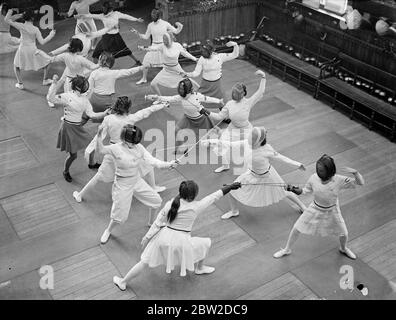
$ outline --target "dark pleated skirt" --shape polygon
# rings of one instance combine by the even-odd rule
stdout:
[[[130,55],[132,54],[131,50],[129,49],[123,39],[119,33],[115,34],[107,34],[103,35],[103,36],[97,45],[95,49],[92,57],[96,59],[98,59],[100,55],[104,50],[113,54],[115,58],[118,58]]]
[[[224,99],[225,103],[225,97],[224,90],[222,86],[222,80],[221,78],[216,81],[210,81],[203,79],[202,80],[198,92],[206,96],[220,99]],[[223,105],[212,103],[202,102],[203,105],[207,108],[221,108],[222,106]]]
[[[67,122],[62,122],[58,135],[57,146],[58,149],[71,153],[75,153],[80,150],[84,149],[88,146],[92,139],[92,137],[85,130],[81,125],[77,125],[71,124]]]

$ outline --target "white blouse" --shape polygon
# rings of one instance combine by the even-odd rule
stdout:
[[[252,149],[250,144],[247,139],[238,141],[231,142],[227,140],[217,139],[208,139],[209,143],[217,145],[220,147],[222,146],[234,148],[241,148],[240,152],[235,153],[238,154],[243,154],[244,160],[244,167],[250,170],[257,175],[261,175],[267,172],[270,168],[271,164],[271,160],[275,159],[295,167],[298,168],[303,164],[291,159],[277,152],[270,144],[266,144],[257,148]]]
[[[114,144],[122,141],[120,137],[123,127],[128,124],[134,125],[135,123],[144,119],[148,117],[153,113],[162,109],[167,105],[165,104],[156,104],[149,107],[128,115],[120,115],[112,114],[105,117],[101,125],[104,129],[102,139],[104,139],[107,135],[110,139],[110,142]]]
[[[226,105],[222,109],[219,113],[210,112],[210,117],[216,121],[220,121],[228,118],[232,121],[229,126],[231,128],[245,128],[250,126],[249,118],[250,114],[251,108],[258,103],[259,100],[263,97],[265,90],[265,80],[262,80],[260,84],[259,89],[249,98],[244,97],[241,101],[237,102],[238,101],[232,100],[228,101]]]
[[[194,61],[196,61],[195,57],[185,50],[181,44],[177,42],[173,42],[173,43],[170,48],[168,48],[163,44],[153,49],[153,51],[160,51],[162,54],[162,59],[163,63],[167,66],[175,66],[179,64],[178,60],[180,55],[180,54]]]
[[[93,70],[98,68],[100,66],[97,64],[95,64],[83,56],[76,53],[65,52],[56,56],[52,58],[52,62],[57,62],[62,61],[65,63],[66,67],[64,74],[64,76],[74,77],[78,75],[83,75],[85,69]]]
[[[132,21],[137,21],[138,19],[126,14],[122,13],[118,11],[112,11],[106,15],[102,13],[103,14],[99,14],[89,15],[86,17],[91,17],[102,21],[105,29],[108,29],[107,34],[115,34],[119,33],[119,20],[122,19]]]
[[[181,30],[182,29],[177,29],[174,27],[168,22],[161,19],[160,19],[156,22],[150,22],[147,27],[146,33],[140,37],[147,40],[152,36],[153,45],[154,44],[162,44],[163,42],[163,37],[165,33],[171,32],[175,34],[178,34]]]
[[[223,196],[223,192],[219,190],[207,196],[201,200],[197,201],[188,202],[183,199],[180,199],[180,206],[177,215],[175,219],[172,223],[167,223],[167,216],[172,204],[173,200],[168,201],[159,213],[155,221],[145,236],[150,239],[159,231],[161,227],[168,225],[172,228],[179,230],[190,232],[196,219],[198,215],[202,213],[211,205],[218,200]]]
[[[195,92],[188,96],[189,97],[184,98],[179,95],[171,96],[162,96],[158,97],[160,101],[173,102],[181,102],[185,115],[191,118],[196,118],[201,117],[200,111],[203,107],[201,102],[216,103],[220,103],[222,101],[219,99],[205,96],[200,93]]]
[[[307,183],[303,189],[303,194],[313,193],[314,200],[319,206],[326,207],[330,207],[339,204],[338,196],[339,192],[343,189],[347,189],[354,188],[358,185],[356,179],[341,175],[336,174],[328,183],[324,184],[317,174],[315,172],[309,179]]]
[[[70,16],[73,14],[74,10],[77,11],[78,14],[88,14],[90,13],[89,9],[91,5],[99,1],[100,0],[83,0],[81,1],[73,1],[68,12],[68,16]]]
[[[233,60],[239,56],[239,46],[235,44],[233,52],[229,54],[225,53],[213,53],[211,57],[207,59],[201,56],[198,61],[196,67],[194,71],[186,74],[190,77],[198,77],[202,73],[203,79],[210,81],[215,81],[221,78],[222,74],[222,64],[227,61]]]
[[[99,95],[110,95],[115,93],[115,84],[117,79],[124,77],[128,77],[140,71],[141,69],[140,67],[136,67],[129,69],[112,70],[106,67],[101,67],[98,69],[93,71],[89,77],[90,89],[95,93]]]
[[[92,42],[84,33],[79,33],[72,36],[72,38],[81,40],[83,44],[83,48],[82,52],[78,53],[80,55],[86,58],[88,57],[89,52],[91,48]],[[51,50],[51,54],[56,55],[63,53],[68,50],[69,46],[69,43],[68,43],[52,51]]]
[[[96,114],[93,111],[92,106],[89,101],[87,97],[82,95],[79,95],[73,91],[69,92],[63,93],[56,96],[57,103],[64,105],[64,119],[70,122],[76,123],[80,123],[84,112],[90,117],[95,117]]]
[[[120,142],[121,143],[114,144],[107,146],[103,146],[103,154],[110,154],[114,159],[116,167],[116,175],[123,177],[140,177],[140,166],[148,164],[157,168],[169,168],[171,165],[171,163],[162,161],[154,157],[147,151],[143,145],[139,144],[135,145],[131,148],[127,147],[124,143]]]

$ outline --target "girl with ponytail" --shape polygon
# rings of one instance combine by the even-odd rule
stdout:
[[[148,266],[153,268],[162,265],[166,265],[166,272],[169,273],[177,266],[181,267],[180,275],[185,276],[187,271],[193,271],[198,275],[209,274],[214,272],[215,268],[204,265],[204,260],[207,256],[211,243],[211,238],[191,237],[191,232],[194,222],[198,215],[202,213],[211,205],[232,190],[238,189],[242,186],[238,182],[228,185],[198,201],[196,199],[199,189],[197,184],[193,181],[183,181],[180,185],[179,190],[179,194],[173,199],[167,202],[158,215],[156,220],[142,240],[142,246],[145,248],[141,256],[141,260],[133,267],[130,270],[124,278],[115,276],[112,281],[117,285],[119,289],[124,291],[128,282],[135,277]]]

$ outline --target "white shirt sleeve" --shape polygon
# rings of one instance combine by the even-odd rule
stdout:
[[[146,30],[146,33],[141,35],[141,38],[147,40],[149,39],[152,34],[151,28],[152,24],[153,23],[149,23]]]
[[[201,200],[196,202],[194,205],[194,211],[198,214],[202,213],[204,211],[211,205],[216,201],[220,199],[223,195],[223,192],[220,190],[217,191],[207,196]]]
[[[357,187],[356,179],[341,175],[336,175],[336,181],[338,186],[340,190],[343,189],[353,189]]]
[[[276,159],[281,161],[287,164],[289,164],[293,166],[300,167],[301,165],[301,163],[293,160],[279,153],[272,148],[272,146],[268,145],[267,144],[268,150],[269,151],[265,152],[265,156],[266,156],[271,159]]]
[[[127,123],[133,124],[144,119],[148,117],[153,113],[162,109],[165,107],[165,104],[156,104],[149,107],[136,112],[136,113],[128,115],[127,121],[129,122]]]
[[[173,199],[169,201],[168,201],[160,211],[158,214],[156,219],[145,236],[146,238],[151,239],[162,227],[166,225],[167,219],[167,215],[171,207],[171,206]]]
[[[187,73],[187,76],[193,78],[197,77],[202,73],[204,58],[201,56],[198,60],[194,71],[192,72]]]
[[[139,147],[143,153],[143,157],[146,162],[152,166],[158,168],[168,168],[170,167],[170,163],[158,159],[152,156],[143,146],[139,144]]]
[[[305,185],[302,190],[304,192],[301,194],[309,194],[313,192],[313,182],[314,176],[311,176],[308,180],[306,184]]]

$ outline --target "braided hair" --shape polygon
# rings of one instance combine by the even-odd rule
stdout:
[[[317,161],[316,166],[316,170],[319,177],[322,181],[326,181],[333,177],[336,173],[336,166],[333,158],[326,154],[325,154]],[[323,166],[321,167],[325,169],[325,174],[318,174],[318,166]]]
[[[214,46],[212,44],[208,43],[201,46],[201,53],[204,58],[209,59],[214,51]]]
[[[76,38],[71,38],[69,44],[68,51],[71,53],[75,53],[82,52],[82,51],[84,47],[83,43],[80,39]]]
[[[171,223],[174,221],[177,216],[179,208],[180,208],[180,199],[183,199],[188,201],[189,202],[193,201],[196,197],[198,193],[199,189],[198,185],[193,181],[191,180],[187,180],[189,181],[184,181],[180,184],[179,189],[179,195],[176,196],[172,202],[170,210],[168,211],[167,218],[168,222]]]
[[[107,67],[110,69],[114,66],[115,60],[114,55],[113,57],[112,53],[105,51],[103,51],[100,56],[99,59],[99,64],[103,67]]]
[[[87,92],[89,88],[89,84],[88,79],[82,76],[78,75],[70,79],[71,84],[71,88],[73,91],[77,91],[83,94]]]
[[[130,113],[129,112],[129,110],[132,104],[132,101],[126,96],[120,96],[122,97],[118,97],[118,98],[114,105],[112,109],[114,114],[122,115]]]
[[[192,83],[190,79],[183,79],[183,80],[179,82],[178,89],[177,89],[180,96],[184,98],[188,95],[187,94],[194,92],[193,91],[193,87]]]

